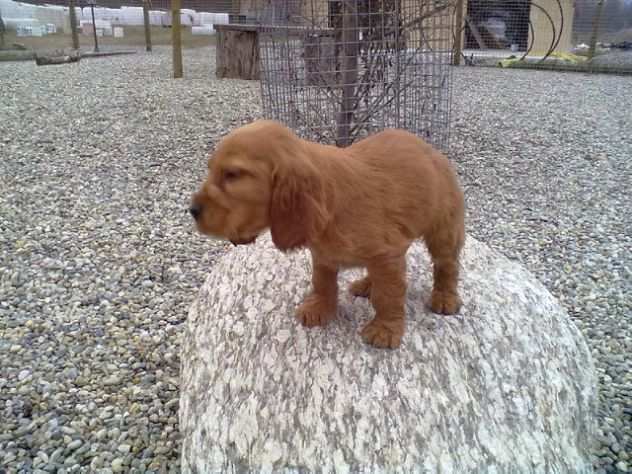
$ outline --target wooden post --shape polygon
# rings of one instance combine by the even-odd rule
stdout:
[[[149,13],[149,9],[151,6],[151,0],[143,0],[143,7],[144,27],[145,31],[146,51],[151,52],[152,50],[151,35],[151,27]]]
[[[594,57],[596,50],[596,45],[598,37],[599,27],[600,22],[604,4],[604,0],[599,0],[596,6],[596,10],[595,15],[593,21],[593,25],[591,38],[589,48],[588,59],[590,60]]]
[[[462,53],[463,22],[463,18],[464,0],[457,0],[456,5],[456,21],[454,42],[453,53],[453,65],[457,66],[460,65]]]
[[[172,39],[173,73],[174,78],[179,78],[183,77],[182,53],[181,34],[181,23],[180,10],[181,0],[171,0]]]
[[[77,28],[76,9],[76,4],[75,0],[69,0],[69,18],[70,26],[72,34],[72,42],[74,50],[79,50],[80,45],[79,44],[79,38]]]

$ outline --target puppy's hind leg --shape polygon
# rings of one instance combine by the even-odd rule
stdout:
[[[316,258],[312,257],[313,265],[312,284],[313,288],[311,293],[306,297],[301,305],[297,308],[296,313],[297,319],[304,325],[308,327],[323,326],[335,317],[337,309],[337,303],[338,291],[337,278],[338,270],[320,263]]]
[[[376,259],[368,265],[370,283],[370,300],[375,310],[375,317],[361,330],[361,336],[365,342],[376,347],[394,349],[399,347],[405,328],[406,265],[405,256]]]
[[[454,314],[458,312],[461,306],[461,301],[457,291],[459,271],[459,255],[464,242],[464,226],[460,222],[452,227],[441,228],[425,239],[433,264],[433,287],[430,305],[432,311],[439,314]]]

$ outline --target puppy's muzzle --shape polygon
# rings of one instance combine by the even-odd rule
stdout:
[[[193,204],[189,209],[190,214],[194,217],[193,218],[197,220],[201,214],[202,210],[201,206],[197,204]]]

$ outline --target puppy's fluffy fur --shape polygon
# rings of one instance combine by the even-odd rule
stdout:
[[[376,315],[363,329],[361,335],[366,342],[378,347],[395,348],[400,344],[405,329],[406,251],[415,239],[423,237],[433,261],[434,284],[429,305],[434,312],[448,314],[456,313],[460,306],[457,288],[459,254],[464,242],[464,209],[463,196],[454,171],[447,158],[413,134],[400,130],[385,130],[343,149],[302,140],[278,122],[261,120],[237,129],[223,139],[209,161],[209,173],[200,190],[193,195],[191,208],[199,232],[231,240],[234,244],[248,244],[269,227],[275,247],[283,251],[305,247],[310,250],[313,262],[312,291],[297,310],[297,317],[306,326],[324,325],[336,315],[338,294],[337,275],[339,268],[358,266],[368,269],[368,276],[351,284],[350,290],[354,295],[369,297]]]

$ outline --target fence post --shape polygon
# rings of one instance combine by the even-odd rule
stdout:
[[[463,0],[457,0],[456,5],[456,17],[455,34],[453,39],[454,43],[453,54],[453,65],[457,66],[460,65],[462,52],[462,44],[463,22]]]
[[[149,13],[149,9],[151,6],[151,0],[143,0],[143,7],[144,27],[145,31],[146,51],[151,53],[152,49],[151,37],[151,33],[150,26],[151,28]]]
[[[76,9],[76,4],[75,0],[69,0],[69,18],[70,26],[72,34],[72,42],[74,50],[79,50],[79,40],[77,28]]]
[[[183,76],[182,57],[181,32],[181,25],[180,10],[181,0],[171,0],[172,41],[173,71],[174,78],[180,78]]]
[[[599,0],[596,6],[596,10],[595,15],[593,19],[592,32],[589,48],[589,52],[588,57],[589,60],[593,59],[596,51],[596,45],[598,37],[599,29],[599,24],[600,22],[604,4],[604,0]]]

